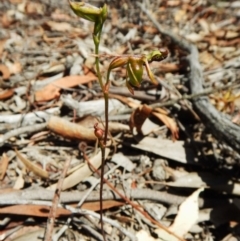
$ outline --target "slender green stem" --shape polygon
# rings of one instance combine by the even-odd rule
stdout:
[[[95,52],[96,56],[95,61],[96,70],[100,86],[101,86],[102,91],[104,91],[104,87],[102,77],[100,70],[100,66],[99,59],[98,54],[99,56],[99,41],[97,44],[94,40],[95,44]]]
[[[99,45],[101,37],[101,29],[97,35],[98,36],[93,36],[94,44],[95,44],[95,48],[96,60],[95,58],[96,71],[101,88],[104,95],[105,109],[105,125],[104,136],[103,145],[100,143],[102,163],[101,168],[101,173],[100,180],[101,178],[100,189],[100,219],[102,234],[105,241],[105,237],[103,225],[103,202],[102,198],[103,188],[104,172],[105,154],[105,150],[107,142],[108,130],[108,102],[109,96],[108,91],[108,87],[103,83],[102,76],[100,69],[99,56],[98,58],[99,52]]]

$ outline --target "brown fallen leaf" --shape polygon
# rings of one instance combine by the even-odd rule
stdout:
[[[97,138],[96,137],[94,134],[94,130],[82,126],[75,123],[70,122],[62,118],[55,116],[51,116],[47,124],[48,128],[55,133],[60,135],[66,138],[70,139],[74,139],[88,141],[96,141]]]
[[[13,205],[15,206],[10,206],[2,208],[0,208],[0,214],[7,214],[22,215],[40,217],[48,217],[50,209],[48,206],[38,205]],[[62,216],[70,215],[71,213],[71,212],[63,208],[58,208],[57,211],[57,217]]]
[[[30,216],[39,217],[46,217],[46,219],[49,215],[50,208],[49,206],[39,205],[12,205],[14,206],[9,206],[1,208],[0,209],[0,214],[6,214],[11,215],[9,214],[18,215]],[[100,209],[100,205],[99,201],[95,201],[93,202],[85,202],[81,207],[81,208],[93,211],[99,211]],[[107,200],[103,201],[103,209],[107,209],[124,205],[124,202],[122,202],[114,200]],[[56,218],[58,218],[61,216],[70,216],[71,212],[70,211],[63,208],[58,207],[57,210],[56,214]],[[77,204],[76,203],[75,205],[70,205],[76,208]]]
[[[92,81],[96,80],[97,78],[94,74],[90,73],[88,75],[82,76],[67,76],[57,80],[54,82],[46,86],[42,89],[38,91],[35,92],[35,100],[38,102],[43,101],[47,101],[51,100],[60,96],[60,92],[61,88],[66,88],[73,87],[80,84],[85,84]]]
[[[49,176],[48,172],[47,172],[41,168],[34,164],[30,161],[22,156],[17,150],[16,148],[15,150],[16,156],[22,161],[27,168],[38,176],[46,179],[50,177]]]
[[[4,100],[9,98],[13,96],[14,94],[14,89],[6,89],[8,90],[1,91],[0,94],[0,100]]]
[[[146,105],[141,105],[133,112],[130,118],[130,123],[129,125],[132,132],[135,126],[138,133],[142,133],[142,127],[144,123],[150,115],[151,114],[155,116],[169,128],[172,134],[173,141],[177,140],[179,137],[178,131],[179,132],[176,122],[172,119],[173,118],[168,117],[166,111],[160,108],[155,108],[153,111],[152,108]]]
[[[179,137],[179,130],[175,121],[171,118],[166,115],[161,113],[161,110],[157,110],[159,109],[157,108],[151,113],[160,120],[168,127],[172,134],[172,137],[173,141],[177,140]]]
[[[150,115],[152,111],[152,108],[146,105],[141,105],[131,114],[130,121],[130,129],[132,132],[135,126],[138,133],[142,133],[142,129],[141,131],[142,126],[145,121]]]
[[[81,208],[94,211],[99,211],[100,209],[100,203],[99,201],[95,201],[93,202],[85,202],[81,207]],[[121,206],[125,204],[125,202],[118,201],[114,200],[104,200],[103,203],[103,209],[111,209],[109,208]]]

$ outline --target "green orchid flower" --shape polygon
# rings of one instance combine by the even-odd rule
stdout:
[[[149,55],[142,54],[144,55],[138,55],[122,56],[114,58],[110,64],[108,69],[107,76],[107,83],[109,82],[110,72],[114,69],[126,65],[127,76],[126,85],[131,93],[134,94],[133,86],[134,87],[140,87],[142,80],[144,68],[145,67],[148,76],[152,82],[153,83],[157,85],[158,83],[155,78],[154,75],[151,70],[149,64],[150,63],[154,61],[160,61],[164,59],[168,56],[168,52],[165,48],[160,50],[155,50],[148,54]]]

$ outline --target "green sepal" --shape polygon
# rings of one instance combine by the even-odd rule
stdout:
[[[74,13],[78,16],[82,18],[90,21],[95,22],[97,21],[102,12],[102,8],[98,8],[94,6],[87,3],[81,2],[73,2],[69,1],[70,6]]]

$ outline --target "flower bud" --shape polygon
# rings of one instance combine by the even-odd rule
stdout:
[[[98,123],[95,123],[94,126],[94,133],[96,137],[100,140],[102,140],[104,137],[104,130],[98,127]]]
[[[73,2],[69,1],[70,6],[71,8],[77,16],[95,23],[100,19],[98,18],[102,19],[106,14],[106,9],[105,5],[104,8],[98,8],[94,6],[84,2]],[[105,16],[105,18],[104,21],[106,18]]]

